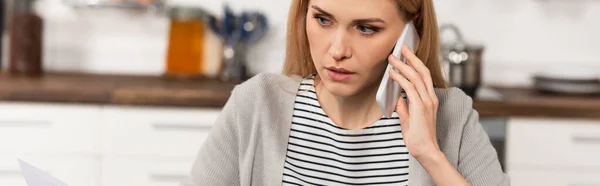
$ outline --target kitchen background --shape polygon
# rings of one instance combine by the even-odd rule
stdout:
[[[600,54],[597,49],[600,38],[596,33],[600,33],[600,1],[586,0],[571,1],[551,0],[502,1],[492,0],[453,0],[434,1],[440,24],[452,23],[457,25],[467,40],[485,45],[485,51],[482,81],[488,84],[517,85],[531,85],[530,77],[532,73],[548,68],[591,68],[600,69]],[[75,10],[64,5],[61,0],[40,0],[39,9],[46,22],[44,61],[47,69],[66,70],[74,70],[98,73],[125,73],[158,75],[163,72],[166,52],[169,21],[166,17],[157,17],[150,15],[129,14],[124,11],[106,11]],[[222,3],[228,3],[234,11],[249,10],[261,10],[268,16],[271,29],[266,37],[250,50],[249,62],[251,72],[279,72],[283,66],[287,12],[291,1],[287,0],[276,1],[272,0],[169,0],[168,4],[179,5],[199,6],[216,15],[222,15]]]
[[[222,105],[217,99],[226,100],[228,91],[235,83],[212,80],[191,80],[163,81],[161,77],[170,69],[166,67],[170,44],[171,18],[165,13],[152,7],[143,11],[124,8],[108,8],[88,6],[101,1],[77,0],[36,0],[35,9],[43,20],[42,63],[44,78],[15,77],[9,73],[11,35],[4,31],[2,60],[3,74],[0,79],[0,110],[5,115],[0,117],[0,185],[25,185],[15,158],[20,157],[72,185],[118,186],[123,185],[174,185],[185,176],[197,151]],[[600,115],[600,99],[597,95],[600,85],[600,34],[600,0],[568,0],[434,0],[440,25],[455,24],[467,43],[484,46],[480,68],[481,76],[479,93],[474,99],[474,105],[501,158],[503,166],[513,179],[513,185],[600,185]],[[227,3],[236,15],[244,11],[262,12],[268,20],[268,30],[256,43],[248,45],[247,60],[249,74],[281,71],[285,52],[286,21],[290,0],[167,0],[165,6],[199,7],[220,20],[224,15],[223,5]],[[218,63],[225,57],[221,56],[223,46],[218,36],[206,29],[204,55],[205,63]],[[557,94],[537,92],[535,88],[548,90],[548,84],[568,87]],[[102,91],[110,88],[113,99],[105,102]],[[452,33],[443,32],[444,41],[454,40]],[[207,75],[215,76],[215,67],[208,67],[212,70],[203,69]],[[17,92],[24,95],[7,96]],[[35,95],[36,91],[48,94]]]

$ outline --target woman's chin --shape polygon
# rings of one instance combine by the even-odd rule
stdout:
[[[349,97],[355,95],[358,90],[358,85],[343,83],[329,82],[324,83],[325,86],[323,88],[327,89],[327,90],[330,94],[335,96],[338,97]]]

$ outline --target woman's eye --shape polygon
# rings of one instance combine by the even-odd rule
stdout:
[[[319,16],[315,16],[315,17],[318,21],[320,24],[325,26],[330,25],[331,22],[325,18]]]
[[[363,34],[368,35],[373,34],[377,32],[377,29],[372,27],[364,26],[358,26],[358,30]]]

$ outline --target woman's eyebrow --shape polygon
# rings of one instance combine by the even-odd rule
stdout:
[[[379,18],[367,18],[363,19],[356,19],[352,21],[355,24],[361,24],[373,22],[378,22],[385,23],[385,21]],[[330,13],[315,5],[313,5],[310,7],[318,11],[322,14],[333,19],[335,19],[335,17]]]
[[[358,24],[365,23],[374,22],[378,22],[385,23],[385,21],[379,18],[368,18],[366,19],[359,19],[353,20],[353,22]]]
[[[334,16],[330,13],[315,5],[310,6],[314,9],[315,9],[321,13],[328,17],[334,18]]]

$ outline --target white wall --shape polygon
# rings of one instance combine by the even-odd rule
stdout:
[[[530,74],[549,67],[563,69],[575,66],[582,66],[600,72],[600,34],[600,1],[586,0],[440,0],[436,2],[439,23],[454,23],[458,25],[467,39],[484,44],[486,48],[485,56],[484,79],[486,83],[507,84],[529,84],[529,78]],[[577,68],[572,70],[577,72]]]
[[[456,23],[467,39],[485,45],[484,83],[489,84],[528,85],[530,74],[547,67],[568,67],[576,65],[600,71],[600,52],[596,52],[600,47],[600,4],[598,0],[470,0],[435,0],[440,23]],[[48,69],[65,70],[79,70],[96,73],[115,73],[160,74],[163,69],[168,21],[166,18],[114,11],[72,10],[61,5],[59,0],[46,0],[45,6],[40,6],[47,23],[45,62]],[[183,4],[203,7],[220,16],[222,2],[228,2],[236,12],[245,9],[257,9],[263,11],[269,16],[272,29],[267,37],[253,48],[249,54],[250,70],[254,72],[279,72],[284,58],[286,17],[290,0],[171,0],[169,4]]]

